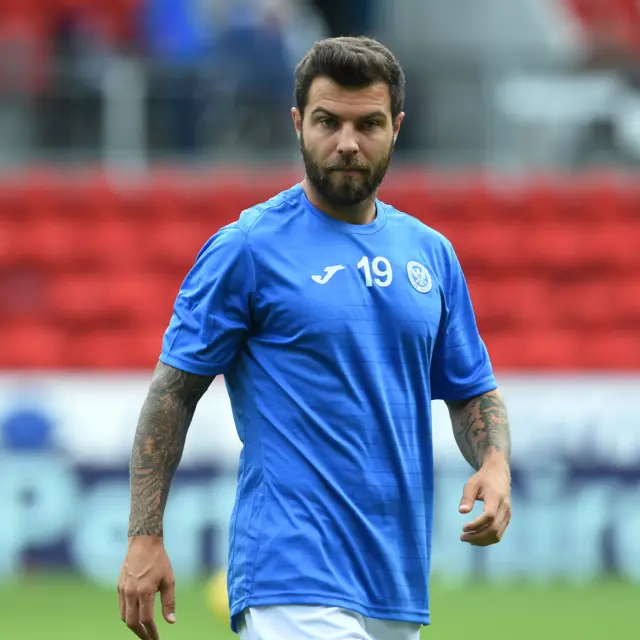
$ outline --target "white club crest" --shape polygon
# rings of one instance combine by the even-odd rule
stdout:
[[[407,273],[412,286],[417,291],[421,293],[426,293],[432,289],[432,279],[426,267],[416,261],[412,261],[407,264]]]

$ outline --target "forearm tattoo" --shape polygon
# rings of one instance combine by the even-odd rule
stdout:
[[[128,536],[152,535],[163,536],[163,516],[171,484],[183,453],[187,432],[199,400],[210,385],[213,378],[193,375],[159,363],[154,373],[150,388],[141,411],[134,440],[130,464],[131,505]]]
[[[452,414],[453,429],[456,441],[461,452],[467,461],[477,470],[482,466],[486,453],[490,450],[503,452],[509,460],[511,446],[508,419],[505,405],[500,393],[496,390],[484,394],[456,407]]]

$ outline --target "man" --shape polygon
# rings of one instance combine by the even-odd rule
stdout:
[[[428,584],[433,504],[431,399],[447,401],[460,451],[476,470],[464,489],[459,512],[470,513],[475,500],[484,500],[484,513],[463,527],[462,541],[478,546],[499,542],[510,520],[509,434],[506,414],[483,342],[479,337],[463,273],[450,243],[442,235],[375,198],[387,169],[403,118],[404,76],[394,56],[376,41],[360,38],[337,38],[318,42],[296,69],[296,107],[292,112],[306,170],[303,182],[246,212],[207,241],[181,288],[136,433],[131,466],[131,508],[128,549],[119,584],[121,617],[140,638],[158,638],[153,612],[155,592],[160,590],[165,620],[174,622],[173,574],[162,542],[163,511],[196,405],[216,375],[224,374],[242,447],[237,496],[231,524],[228,583],[233,628],[243,640],[301,640],[308,639],[415,640],[429,620]]]

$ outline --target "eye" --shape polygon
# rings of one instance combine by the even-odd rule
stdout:
[[[330,118],[326,117],[328,118],[323,118],[319,120],[319,122],[324,128],[331,129],[335,128],[337,126],[337,122],[334,118]]]
[[[378,121],[374,120],[369,120],[365,122],[363,126],[365,130],[372,130],[377,128],[381,125]]]

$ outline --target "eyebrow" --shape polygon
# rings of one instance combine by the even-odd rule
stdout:
[[[370,113],[362,116],[357,119],[362,120],[368,120],[376,118],[387,118],[387,115],[384,111],[378,110]],[[339,116],[322,107],[319,107],[313,110],[312,115],[318,115],[323,114],[328,116],[337,120],[341,120],[340,116]]]

